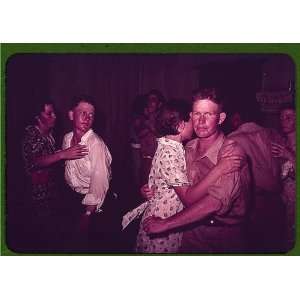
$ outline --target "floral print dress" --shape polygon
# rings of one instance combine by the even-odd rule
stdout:
[[[176,141],[163,137],[158,139],[158,147],[153,159],[151,171],[150,172],[148,184],[150,188],[154,188],[154,197],[148,201],[142,218],[141,224],[142,224],[145,219],[151,216],[166,218],[174,215],[183,209],[183,205],[176,193],[173,187],[176,186],[183,186],[189,184],[186,171],[185,152],[182,144]],[[166,233],[159,236],[149,236],[143,229],[141,225],[139,231],[137,238],[136,252],[149,253],[176,253],[178,250],[181,243],[182,233],[178,232]]]
[[[52,135],[50,134],[46,136],[41,133],[37,127],[33,126],[26,127],[25,134],[22,145],[23,157],[25,165],[25,169],[30,181],[32,197],[32,208],[35,214],[42,219],[48,217],[52,214],[52,203],[55,198],[57,193],[55,184],[53,167],[37,167],[34,162],[36,158],[41,156],[55,153],[55,141]]]

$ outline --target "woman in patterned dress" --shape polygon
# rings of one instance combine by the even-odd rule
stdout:
[[[295,106],[292,104],[283,105],[280,111],[280,125],[284,140],[283,140],[282,144],[276,143],[272,143],[272,153],[274,157],[278,157],[282,159],[282,165],[281,176],[283,183],[282,199],[285,205],[286,223],[285,229],[286,239],[286,250],[289,251],[294,247],[295,243],[296,208],[296,113]]]
[[[150,172],[148,186],[154,192],[151,198],[140,206],[127,214],[123,220],[123,227],[144,211],[136,243],[136,252],[143,253],[176,253],[181,243],[182,233],[178,231],[171,232],[161,235],[149,236],[144,230],[142,224],[145,219],[152,216],[167,218],[177,213],[183,209],[183,205],[175,190],[181,187],[185,189],[189,184],[187,177],[185,157],[185,152],[182,143],[192,137],[193,129],[190,114],[191,109],[190,104],[179,100],[173,100],[164,105],[157,119],[156,124],[157,130],[161,137],[158,140],[158,146],[152,162],[152,167]],[[212,172],[210,180],[202,184],[197,184],[197,193],[205,193],[209,183],[215,180],[225,171],[231,171],[233,167],[237,167],[237,165],[233,166],[232,161],[237,161],[235,156],[230,162],[230,168],[224,159]]]
[[[56,231],[57,229],[55,221],[55,207],[58,196],[57,185],[55,181],[55,167],[57,162],[62,160],[80,158],[87,154],[85,147],[80,145],[75,146],[62,151],[56,151],[55,142],[52,132],[56,122],[56,115],[53,103],[49,101],[44,101],[36,105],[34,114],[34,124],[26,127],[24,137],[22,143],[22,151],[27,180],[31,196],[29,207],[32,215],[31,222],[33,223],[30,229],[34,250],[53,250]]]

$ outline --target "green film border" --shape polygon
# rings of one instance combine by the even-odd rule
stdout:
[[[1,189],[0,193],[1,201],[1,255],[23,255],[21,254],[12,252],[7,246],[5,240],[6,206],[5,198],[6,193],[5,178],[6,155],[5,138],[6,127],[5,120],[5,84],[6,80],[5,75],[6,64],[8,60],[12,55],[25,53],[36,54],[80,54],[78,53],[87,54],[92,53],[103,54],[107,53],[112,54],[284,54],[289,55],[294,62],[295,66],[295,73],[296,103],[299,103],[299,95],[296,90],[300,85],[300,44],[232,44],[228,43],[224,44],[184,44],[180,43],[166,44],[145,44],[127,43],[129,44],[107,43],[97,44],[91,43],[87,44],[83,43],[60,43],[12,43],[8,44],[1,44],[1,84],[0,88],[1,98],[0,112],[1,132],[1,144],[0,148],[1,162]],[[297,183],[296,236],[296,244],[294,248],[285,255],[300,255],[300,240],[299,236],[300,228],[300,209],[298,196],[299,194],[299,186]],[[296,105],[297,113],[297,128],[299,124],[298,105]],[[299,133],[297,129],[297,147],[299,146]],[[299,160],[299,154],[297,150],[297,168]],[[299,171],[296,179],[299,183]]]

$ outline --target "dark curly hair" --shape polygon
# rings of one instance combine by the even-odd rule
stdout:
[[[181,99],[174,99],[167,102],[162,106],[156,119],[156,128],[158,136],[173,135],[178,135],[178,126],[181,121],[187,122],[190,118],[191,107],[191,103]]]
[[[43,98],[41,98],[35,103],[33,107],[25,121],[26,125],[31,124],[37,124],[37,120],[36,117],[40,115],[43,111],[44,112],[46,104],[47,105],[52,105],[55,111],[56,109],[54,103],[51,99]]]

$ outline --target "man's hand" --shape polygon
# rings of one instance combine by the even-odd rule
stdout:
[[[143,198],[148,199],[146,200],[150,200],[154,195],[154,191],[153,190],[149,188],[148,184],[146,184],[142,186],[140,190],[140,192]]]
[[[290,160],[293,160],[294,155],[293,154],[289,149],[277,143],[272,142],[271,145],[272,156],[278,158],[282,158]]]
[[[237,155],[232,155],[234,156],[226,156],[221,157],[220,161],[217,163],[217,167],[223,175],[229,173],[238,171],[243,166],[245,162],[245,158],[241,156]]]
[[[228,140],[226,141],[225,141],[221,150],[219,160],[217,166],[216,166],[221,173],[223,175],[229,173],[235,172],[239,170],[245,165],[246,161],[246,156],[245,154],[240,147],[237,146],[237,142],[232,140]]]
[[[142,225],[143,227],[143,228],[147,234],[154,234],[163,232],[168,230],[168,224],[166,219],[164,219],[157,217],[150,217],[146,219],[145,219]]]
[[[78,144],[61,151],[60,150],[60,154],[62,159],[69,160],[78,159],[82,158],[88,154],[88,150],[87,146],[79,144]]]

